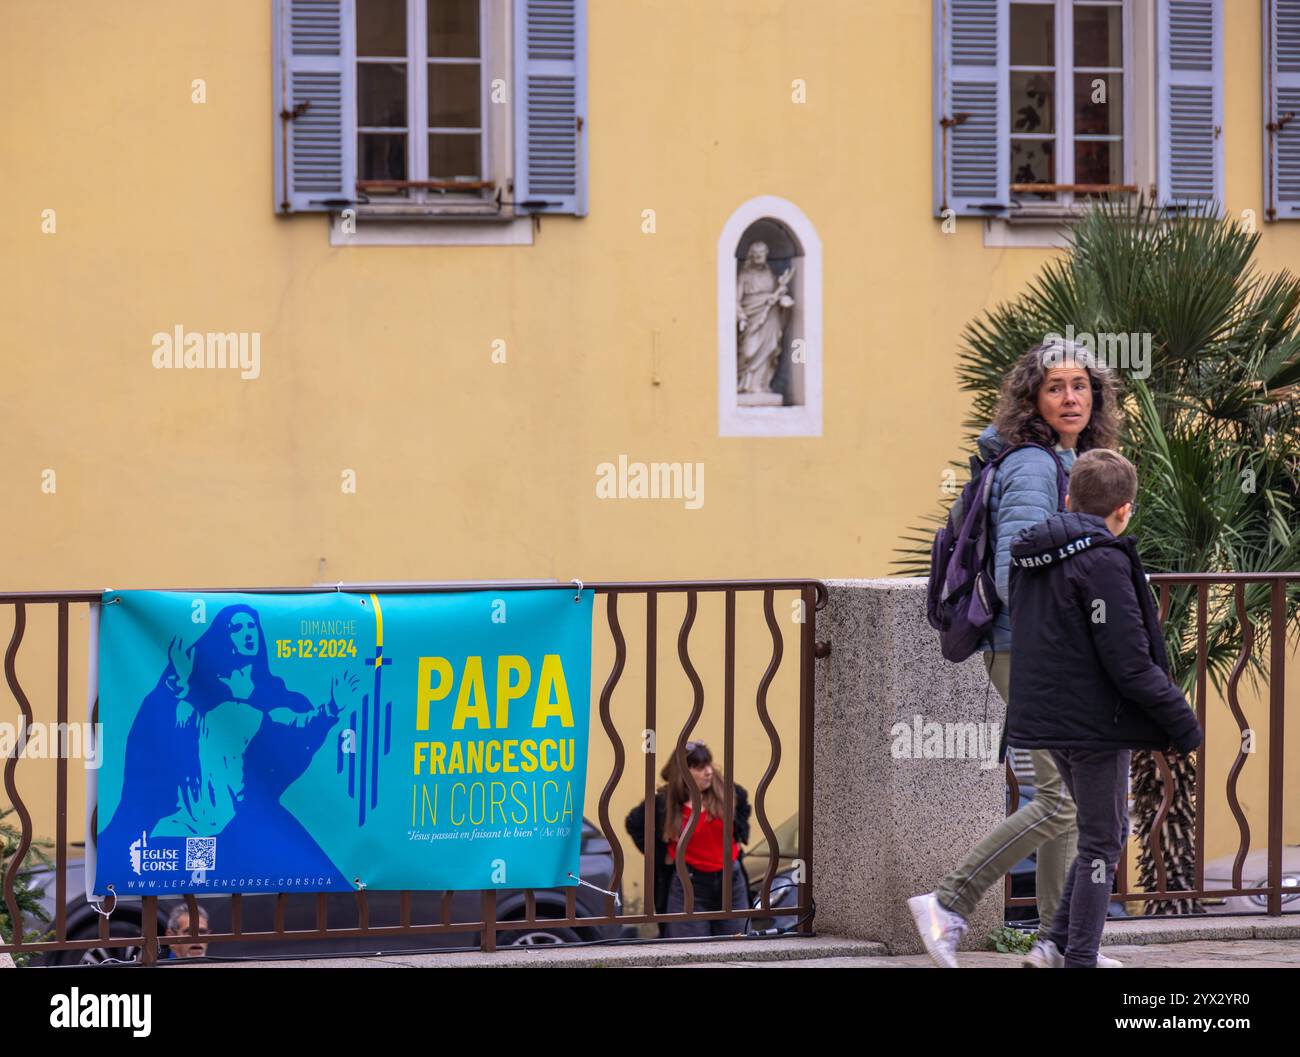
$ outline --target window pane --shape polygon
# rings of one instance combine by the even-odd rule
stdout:
[[[358,96],[358,124],[363,127],[403,127],[407,124],[406,113],[406,65],[397,63],[359,63],[358,68],[357,88]]]
[[[460,178],[481,179],[480,156],[480,134],[437,134],[429,135],[429,152],[430,178],[448,180]]]
[[[1011,3],[1010,8],[1010,41],[1009,60],[1011,65],[1048,66],[1054,65],[1054,6]]]
[[[1075,74],[1075,132],[1082,134],[1123,134],[1122,74]]]
[[[479,11],[478,0],[428,0],[428,56],[433,57],[479,57]]]
[[[1036,72],[1014,72],[1010,73],[1011,126],[1013,131],[1023,133],[1049,133],[1054,131],[1055,93],[1055,78],[1053,74]]]
[[[357,57],[402,56],[406,55],[406,0],[357,0]]]
[[[1076,5],[1074,9],[1074,65],[1088,67],[1103,66],[1122,67],[1122,9],[1118,7],[1099,7]]]
[[[1082,184],[1122,184],[1122,146],[1119,142],[1101,141],[1075,141],[1075,182]]]
[[[478,64],[440,64],[430,63],[428,69],[428,110],[430,127],[475,128],[480,127],[480,68]]]
[[[1055,183],[1054,149],[1055,140],[1022,140],[1012,138],[1011,143],[1011,183]],[[1047,193],[1041,197],[1053,198],[1055,194]]]
[[[359,178],[363,180],[379,179],[390,180],[407,180],[406,153],[406,138],[405,134],[361,133],[358,138],[358,166]]]

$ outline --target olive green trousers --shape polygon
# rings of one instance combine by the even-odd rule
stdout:
[[[1067,869],[1076,856],[1077,833],[1075,805],[1048,750],[1030,750],[1036,787],[1034,800],[1010,815],[972,849],[964,859],[943,880],[935,892],[940,905],[969,919],[983,894],[1025,857],[1036,852],[1036,895],[1042,934],[1050,927],[1061,898]],[[983,656],[993,683],[1005,702],[1009,701],[1010,654],[985,652]]]

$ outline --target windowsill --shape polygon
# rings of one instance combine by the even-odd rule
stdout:
[[[480,223],[507,223],[520,217],[511,211],[495,209],[439,209],[415,207],[399,210],[374,210],[363,206],[353,207],[358,222],[380,223],[397,222],[414,222],[437,223],[451,221],[472,221]]]
[[[1070,244],[1069,236],[1072,223],[1081,216],[1079,211],[1063,211],[1052,214],[1043,213],[1030,216],[1018,216],[1014,218],[986,218],[983,223],[983,245],[988,248],[1067,248]]]
[[[530,216],[518,216],[495,209],[490,213],[474,213],[424,210],[397,214],[389,209],[381,213],[358,206],[356,218],[349,226],[356,230],[345,232],[341,214],[331,214],[329,239],[332,246],[403,246],[498,245],[532,245],[534,240],[533,222]]]
[[[984,225],[984,246],[995,248],[1067,248],[1070,244],[1070,227],[1092,208],[1091,203],[1078,203],[1068,206],[1048,204],[1036,205],[1023,205],[1002,217],[987,218]]]
[[[984,222],[984,246],[996,248],[1028,247],[1033,248],[1062,248],[1069,245],[1069,228],[1094,208],[1094,202],[1081,202],[1069,206],[1053,205],[1023,205],[1002,216],[986,218]]]
[[[1034,206],[1024,206],[1011,210],[1002,219],[1012,224],[1068,223],[1084,215],[1088,211],[1089,205],[1062,206],[1058,205],[1036,205]]]
[[[373,201],[352,206],[358,217],[376,221],[395,219],[419,219],[435,221],[445,219],[469,219],[507,221],[516,218],[512,208],[498,205],[494,199],[444,200],[426,203]]]

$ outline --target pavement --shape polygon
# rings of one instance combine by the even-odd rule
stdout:
[[[196,969],[286,966],[376,968],[613,967],[754,968],[917,968],[933,966],[926,954],[890,955],[884,944],[830,935],[744,939],[553,946],[511,948],[488,954],[480,952],[396,953],[367,956],[264,961],[196,962],[172,968]],[[1109,922],[1102,942],[1107,954],[1134,968],[1229,968],[1300,967],[1300,914],[1277,919],[1262,916],[1166,918],[1146,918]],[[957,957],[963,967],[1021,968],[1021,956],[982,951],[961,951]]]
[[[1124,968],[1209,968],[1222,969],[1245,968],[1300,968],[1300,944],[1295,941],[1241,940],[1205,940],[1192,942],[1144,945],[1106,945],[1106,954],[1122,962]],[[935,968],[927,955],[877,957],[800,958],[778,961],[741,960],[674,966],[697,968],[720,967],[743,968]],[[959,966],[963,968],[1023,968],[1021,956],[986,952],[958,954]]]

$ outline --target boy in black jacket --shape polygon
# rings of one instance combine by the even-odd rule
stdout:
[[[1024,964],[1035,967],[1095,967],[1114,875],[1127,831],[1127,787],[1132,749],[1190,752],[1201,744],[1201,727],[1179,688],[1172,683],[1158,616],[1133,537],[1120,537],[1132,513],[1137,478],[1132,464],[1114,451],[1096,448],[1078,457],[1071,471],[1066,511],[1019,533],[1013,542],[1010,587],[1012,630],[1010,698],[1007,716],[1007,744],[1019,748],[1048,748],[1077,806],[1078,854],[1066,877],[1062,900],[1044,940],[1038,940]]]

